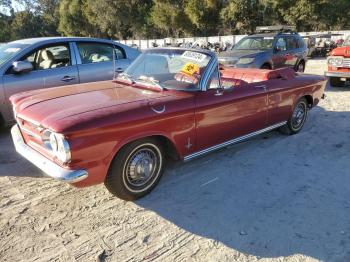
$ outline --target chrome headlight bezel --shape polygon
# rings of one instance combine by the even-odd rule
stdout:
[[[330,65],[334,67],[341,67],[343,63],[343,57],[339,56],[332,56],[328,58],[327,61],[328,65]]]
[[[71,159],[71,155],[70,146],[64,135],[57,133],[54,132],[47,129],[43,131],[42,136],[42,140],[44,144],[44,145],[48,150],[52,152],[52,153],[60,162],[65,163],[69,162]]]

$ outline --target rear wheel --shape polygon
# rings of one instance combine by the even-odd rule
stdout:
[[[330,86],[333,87],[343,87],[345,82],[340,80],[340,78],[338,77],[330,77],[329,82],[330,80]]]
[[[105,181],[106,188],[114,195],[125,200],[135,200],[149,193],[158,183],[162,175],[164,168],[164,155],[162,146],[160,142],[153,138],[145,138],[147,139],[138,140],[127,145],[122,148],[113,161]]]
[[[288,135],[292,135],[298,133],[303,127],[307,117],[308,113],[308,104],[306,99],[305,98],[301,98],[297,103],[293,111],[292,115],[285,125],[279,129],[281,132]]]

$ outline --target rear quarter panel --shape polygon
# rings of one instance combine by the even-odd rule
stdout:
[[[271,80],[268,93],[268,107],[269,105],[268,114],[268,121],[270,125],[276,123],[288,120],[291,115],[296,104],[300,98],[307,96],[312,96],[312,107],[316,106],[319,102],[323,95],[326,84],[326,78],[321,76],[309,75],[305,74],[301,74],[292,79],[284,80],[279,79]]]

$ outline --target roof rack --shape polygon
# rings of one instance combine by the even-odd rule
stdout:
[[[260,26],[256,27],[256,32],[262,33],[267,32],[276,32],[276,31],[281,33],[284,32],[295,33],[296,31],[296,27],[294,26],[280,25],[276,25],[278,26]]]

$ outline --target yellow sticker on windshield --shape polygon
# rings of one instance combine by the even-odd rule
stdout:
[[[200,69],[198,65],[191,62],[189,62],[185,64],[181,70],[181,72],[182,72],[189,75],[198,74],[200,73]]]

